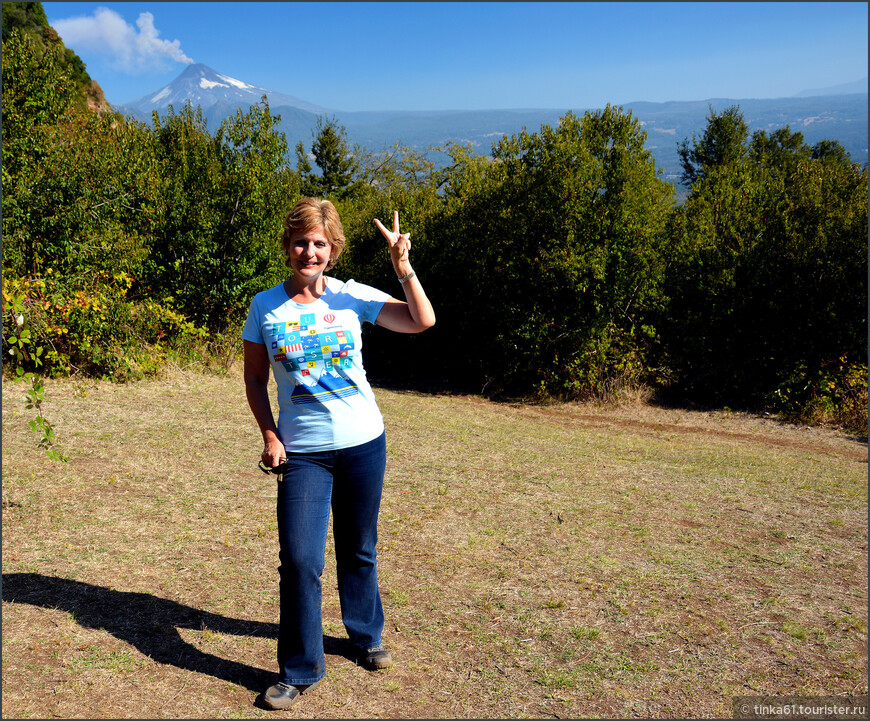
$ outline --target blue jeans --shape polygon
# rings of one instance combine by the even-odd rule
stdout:
[[[314,684],[326,675],[321,611],[322,597],[321,577],[324,567],[329,514],[332,507],[338,588],[342,618],[351,643],[365,649],[380,645],[384,619],[377,578],[376,553],[377,523],[386,464],[385,433],[373,441],[345,449],[311,453],[287,453],[287,471],[278,483],[277,511],[280,552],[280,613],[277,655],[281,682],[296,685]]]

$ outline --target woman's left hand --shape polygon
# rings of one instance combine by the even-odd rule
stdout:
[[[376,225],[389,244],[391,257],[396,273],[401,277],[411,272],[411,267],[409,257],[409,253],[411,246],[410,233],[400,233],[399,228],[399,216],[398,211],[394,211],[393,216],[393,232],[389,231],[377,218],[374,221]]]

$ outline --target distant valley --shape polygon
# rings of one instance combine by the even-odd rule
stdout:
[[[223,119],[267,95],[272,113],[281,116],[280,129],[285,134],[291,151],[300,140],[309,148],[318,115],[334,117],[346,127],[349,142],[377,150],[399,143],[420,150],[450,142],[470,143],[476,152],[486,155],[501,136],[516,134],[524,128],[531,132],[538,131],[543,124],[554,126],[570,110],[581,116],[588,108],[458,111],[383,111],[349,112],[324,108],[309,102],[240,81],[198,64],[187,67],[176,80],[152,94],[115,109],[150,124],[152,109],[164,114],[170,102],[177,110],[188,99],[202,107],[209,129],[215,130]],[[660,103],[638,102],[624,104],[623,108],[632,112],[648,133],[647,146],[668,181],[678,182],[680,170],[677,148],[679,141],[703,133],[710,106],[718,112],[731,105],[739,106],[751,130],[772,130],[789,125],[791,130],[803,133],[805,142],[812,144],[824,139],[838,140],[850,154],[853,162],[868,163],[868,93],[828,94],[819,89],[820,95],[772,99],[717,99]],[[440,165],[447,157],[436,153],[432,159]],[[851,84],[842,88],[850,90],[861,85]]]

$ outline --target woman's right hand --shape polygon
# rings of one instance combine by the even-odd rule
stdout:
[[[274,418],[267,390],[270,370],[269,359],[265,345],[244,340],[244,378],[246,394],[249,405],[262,434],[264,448],[260,458],[263,465],[272,468],[278,466],[286,455]]]
[[[269,468],[273,468],[281,464],[286,459],[286,453],[283,444],[276,438],[268,440],[265,445],[261,457],[263,464]]]

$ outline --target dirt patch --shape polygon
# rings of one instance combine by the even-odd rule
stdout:
[[[807,434],[816,435],[820,430],[797,426],[786,427],[785,432],[790,437],[780,437],[771,434],[771,430],[778,426],[781,433],[783,426],[772,421],[756,420],[759,430],[753,433],[717,428],[642,420],[620,417],[612,417],[613,413],[606,415],[596,415],[570,412],[564,409],[552,410],[545,408],[534,408],[529,410],[542,416],[566,423],[579,422],[592,427],[603,427],[614,426],[661,434],[691,434],[752,443],[763,444],[804,451],[811,454],[826,454],[835,455],[866,463],[868,459],[867,440],[857,440],[844,434],[829,433],[824,442],[803,441],[799,436]],[[701,418],[707,414],[696,414]]]

